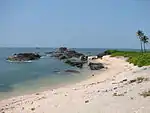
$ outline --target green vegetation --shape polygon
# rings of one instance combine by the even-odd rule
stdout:
[[[144,53],[133,51],[125,51],[111,50],[107,50],[107,53],[111,54],[112,57],[119,56],[128,57],[128,60],[126,60],[130,63],[133,63],[135,65],[140,66],[138,67],[146,66],[150,65],[150,52],[146,51],[148,52]]]
[[[150,90],[146,91],[145,91],[140,94],[142,96],[145,98],[149,96],[150,96]]]

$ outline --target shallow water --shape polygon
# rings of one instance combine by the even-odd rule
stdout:
[[[24,52],[39,52],[40,54],[44,54],[44,52],[49,52],[55,50],[51,48],[43,48],[39,49],[31,48],[0,48],[0,95],[0,99],[8,98],[8,97],[20,95],[27,93],[32,92],[38,91],[47,88],[52,88],[58,86],[65,85],[71,83],[80,81],[87,78],[91,75],[92,71],[91,71],[86,68],[84,68],[80,70],[74,67],[72,67],[54,58],[48,57],[44,57],[39,60],[33,61],[34,62],[19,63],[15,63],[6,61],[5,59],[9,56],[15,53]],[[105,50],[103,49],[78,49],[76,50],[86,54],[90,54],[95,55]],[[73,69],[78,70],[82,73],[67,73],[63,71],[68,69]]]

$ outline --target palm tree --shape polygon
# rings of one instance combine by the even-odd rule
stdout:
[[[145,44],[147,44],[149,39],[145,34],[142,38],[142,40],[144,48],[144,52],[146,52]]]
[[[139,30],[136,32],[136,33],[140,41],[141,48],[141,52],[143,52],[143,48],[142,41],[143,43],[142,38],[144,35],[143,31]]]

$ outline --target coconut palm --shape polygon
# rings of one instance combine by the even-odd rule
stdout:
[[[144,48],[144,52],[146,52],[146,50],[145,46],[148,42],[149,39],[145,34],[142,38],[142,40]]]
[[[144,35],[143,31],[139,30],[136,32],[136,33],[140,41],[141,48],[141,52],[143,52],[143,46],[142,41],[143,43],[142,38]]]

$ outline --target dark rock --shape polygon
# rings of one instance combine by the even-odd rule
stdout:
[[[7,58],[7,60],[14,61],[23,61],[36,60],[40,58],[41,56],[39,54],[35,53],[21,53],[17,54],[14,54],[14,55]]]
[[[75,50],[69,50],[65,52],[65,56],[66,55],[70,58],[74,57],[79,58],[82,56],[84,56],[84,54],[76,52]]]
[[[120,81],[120,83],[126,82],[128,80],[126,79],[122,79],[124,80]]]
[[[99,58],[103,58],[101,57],[105,56],[105,53],[100,53],[96,56]]]
[[[70,50],[65,47],[61,47],[59,48],[54,52],[52,54],[53,57],[59,57],[63,55],[63,57],[66,56],[68,58],[76,57],[77,58],[81,58],[79,57],[84,56],[84,54],[76,52],[75,50]]]
[[[62,55],[58,57],[60,58],[58,59],[63,60],[69,58],[65,55]]]
[[[86,100],[85,103],[89,103],[89,100]]]
[[[0,111],[3,111],[5,109],[3,108],[2,107]]]
[[[112,88],[115,90],[118,88],[116,87]]]
[[[71,60],[69,59],[64,62],[68,64],[70,64],[68,65],[79,67],[77,68],[82,68],[83,67],[83,63],[85,63],[81,61]]]
[[[59,48],[51,54],[51,56],[57,58],[61,60],[64,60],[64,62],[72,66],[75,66],[79,68],[83,68],[82,67],[84,63],[88,63],[87,62],[88,57],[81,53],[77,52],[74,50],[70,50],[65,47],[61,47]]]
[[[34,109],[36,108],[31,108],[32,111],[36,110]]]
[[[83,55],[80,57],[81,61],[87,61],[88,60],[88,56]]]
[[[132,100],[135,98],[131,97],[129,98]]]
[[[63,53],[66,51],[67,51],[69,50],[65,47],[61,47],[57,49],[56,52]]]
[[[102,63],[89,63],[89,66],[91,70],[99,70],[105,67],[103,65]]]
[[[81,73],[79,71],[73,70],[65,70],[65,72],[74,73]]]
[[[134,80],[130,80],[129,83],[130,84],[136,82],[136,79],[132,79]]]
[[[106,55],[110,55],[112,53],[108,50],[107,50],[103,52],[98,54],[97,57],[100,58],[101,58]]]
[[[38,93],[36,93],[36,95],[41,95]]]

